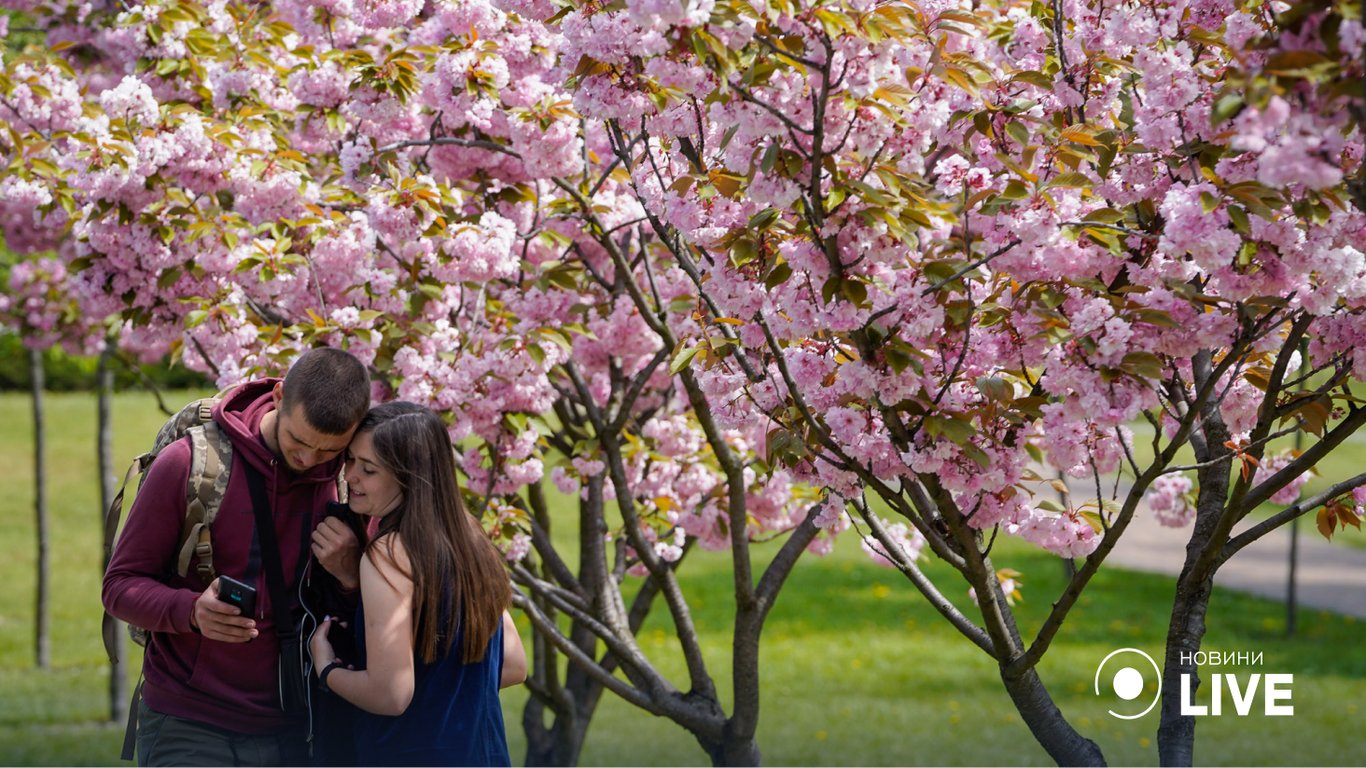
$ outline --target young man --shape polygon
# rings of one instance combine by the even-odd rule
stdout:
[[[325,505],[336,498],[336,482],[351,435],[369,407],[369,378],[364,366],[345,351],[322,348],[303,353],[284,378],[244,383],[233,390],[213,411],[213,419],[232,443],[231,465],[222,503],[210,529],[215,573],[245,581],[257,590],[255,616],[240,616],[237,608],[219,599],[217,578],[208,583],[191,568],[184,578],[176,574],[191,457],[188,437],[166,447],[150,466],[105,575],[102,599],[110,615],[152,631],[143,666],[144,682],[138,716],[137,755],[138,765],[296,765],[308,763],[306,718],[282,712],[278,687],[279,643],[248,478],[248,464],[264,478],[288,595],[297,600],[299,577],[311,552],[345,589],[355,589],[359,576],[359,548],[355,535],[336,518],[323,519]]]

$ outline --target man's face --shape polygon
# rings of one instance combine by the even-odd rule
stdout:
[[[282,408],[277,410],[276,439],[280,456],[289,469],[297,473],[303,473],[340,455],[349,445],[354,428],[341,435],[332,435],[320,432],[307,422],[301,406],[297,405],[287,410]]]

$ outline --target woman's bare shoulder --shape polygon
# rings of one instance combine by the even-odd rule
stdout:
[[[392,581],[396,578],[403,581],[411,581],[411,566],[409,556],[400,536],[395,531],[383,535],[375,540],[367,550],[368,557],[363,558],[362,567],[363,573],[367,565],[388,581]]]

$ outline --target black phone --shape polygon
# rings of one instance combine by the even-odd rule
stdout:
[[[326,504],[324,517],[334,517],[339,519],[352,530],[363,548],[367,538],[366,531],[366,525],[359,515],[352,511],[347,503],[333,501]]]
[[[228,576],[219,576],[218,599],[239,608],[243,616],[254,616],[256,608],[257,593],[255,588]]]

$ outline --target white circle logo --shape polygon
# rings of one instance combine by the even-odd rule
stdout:
[[[1141,696],[1146,684],[1144,670],[1149,666],[1152,670],[1158,685],[1156,691],[1147,707],[1135,714],[1126,714],[1110,709],[1109,714],[1120,719],[1137,719],[1149,713],[1160,699],[1161,689],[1161,673],[1157,664],[1146,652],[1133,648],[1122,648],[1112,652],[1105,657],[1097,668],[1094,683],[1094,691],[1097,696],[1109,695],[1109,692],[1102,694],[1101,681],[1105,673],[1107,663],[1116,657],[1120,657],[1115,664],[1110,665],[1109,687],[1113,694],[1126,702],[1134,701]],[[1140,663],[1140,659],[1147,664]]]

